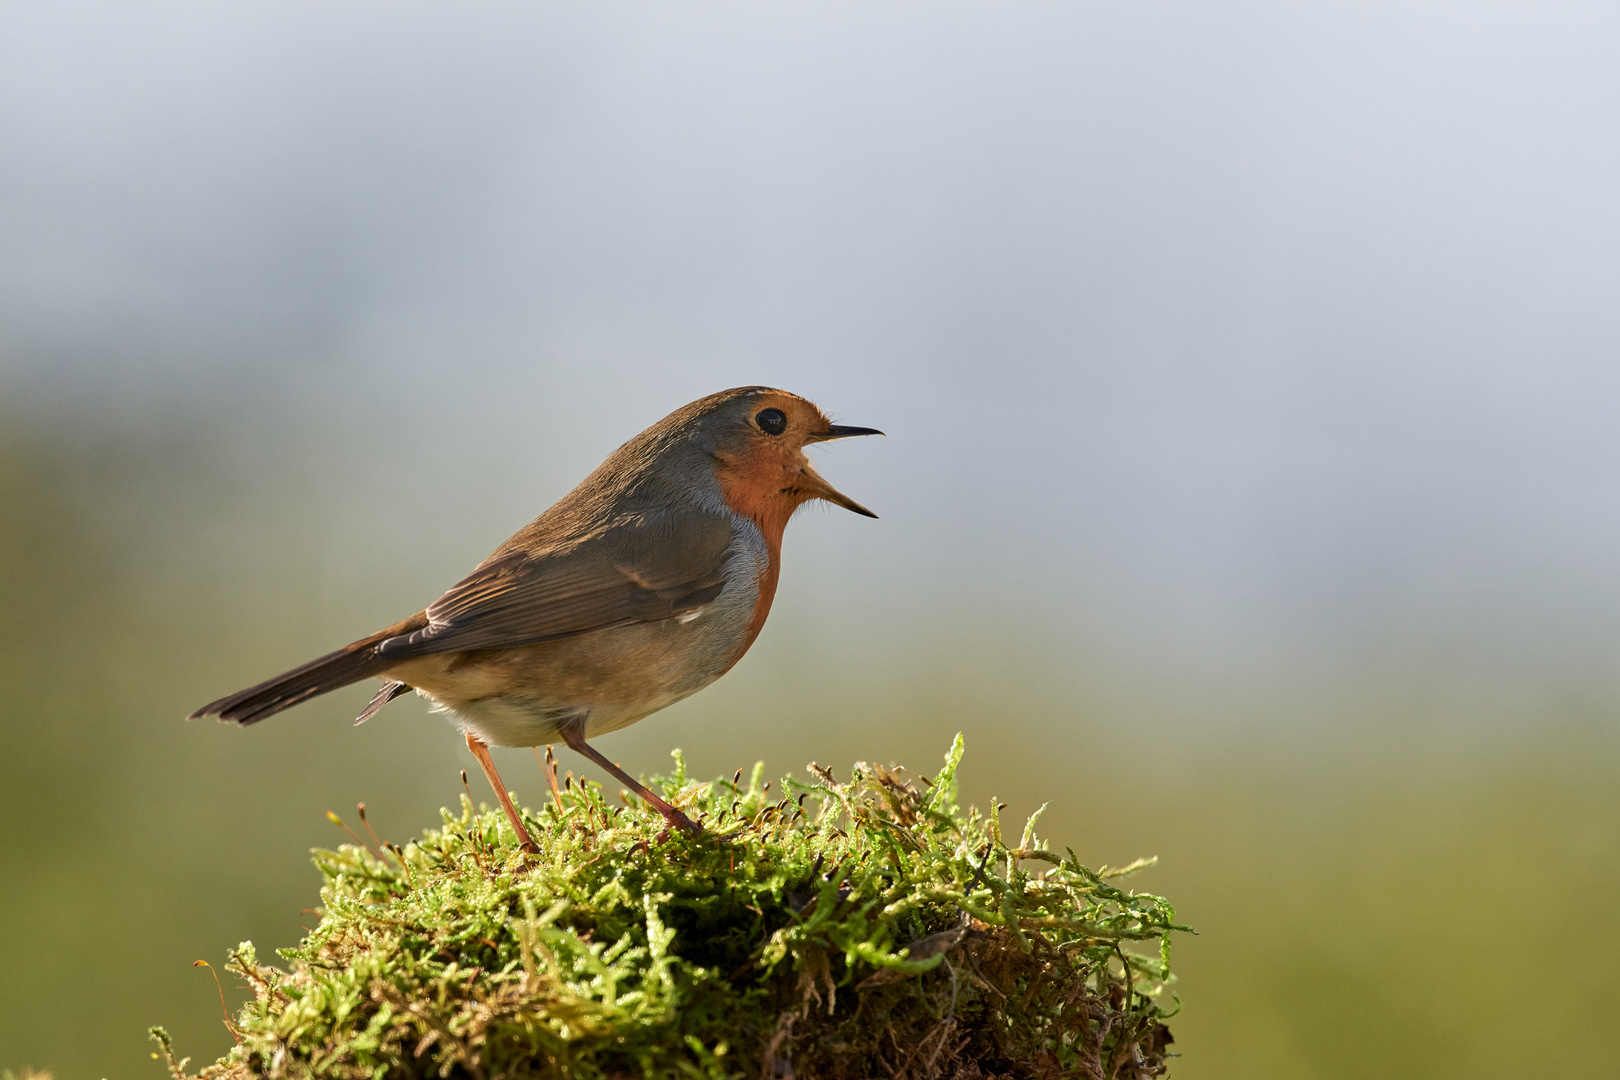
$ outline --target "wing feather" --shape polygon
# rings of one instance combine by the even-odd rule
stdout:
[[[431,653],[515,647],[638,622],[670,619],[712,602],[724,586],[724,566],[734,527],[728,519],[702,510],[666,517],[653,529],[643,519],[612,529],[566,551],[534,552],[518,547],[501,550],[427,608],[427,626],[378,644],[377,656],[394,659]]]

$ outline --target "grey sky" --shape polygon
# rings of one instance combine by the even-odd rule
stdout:
[[[1520,655],[1573,639],[1614,646],[1620,597],[1620,364],[1620,14],[1608,4],[1225,4],[124,4],[72,2],[0,6],[0,394],[75,415],[216,416],[224,401],[243,430],[291,429],[341,466],[353,516],[334,542],[361,552],[366,529],[441,507],[414,541],[459,567],[546,504],[624,438],[690,398],[735,383],[774,382],[893,437],[823,454],[826,474],[884,516],[881,523],[815,518],[801,539],[807,563],[839,573],[801,586],[830,613],[884,606],[909,618],[1016,609],[1041,626],[1120,636],[1120,646],[1217,666],[1310,644],[1338,657],[1443,632]],[[864,617],[870,635],[898,633],[899,615]]]

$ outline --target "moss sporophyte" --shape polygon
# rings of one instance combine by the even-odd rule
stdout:
[[[702,836],[666,833],[664,820],[639,802],[612,806],[599,786],[566,780],[541,812],[524,814],[541,853],[525,855],[504,815],[462,802],[459,812],[408,845],[357,843],[314,854],[323,878],[321,922],[296,948],[280,951],[286,967],[263,966],[250,942],[231,953],[229,966],[253,995],[229,1024],[239,1045],[195,1075],[206,1080],[253,1077],[567,1077],[1019,1077],[1148,1078],[1166,1073],[1170,934],[1182,930],[1168,901],[1112,884],[1150,862],[1094,871],[1041,845],[1031,817],[1014,847],[1005,841],[996,803],[985,813],[957,806],[956,775],[964,747],[959,735],[935,778],[858,762],[847,782],[812,764],[809,783],[789,778],[775,794],[761,774],[693,784],[677,751],[673,776],[655,778],[653,788],[707,826]],[[191,1076],[161,1029],[152,1029],[175,1080]]]

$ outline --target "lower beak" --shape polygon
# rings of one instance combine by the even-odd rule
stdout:
[[[877,515],[835,489],[823,478],[807,465],[802,469],[807,489],[812,492],[814,497],[826,500],[858,514],[876,519]]]

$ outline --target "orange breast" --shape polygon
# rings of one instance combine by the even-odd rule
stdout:
[[[758,592],[752,618],[738,650],[727,669],[741,659],[761,631],[771,608],[779,577],[781,544],[787,522],[803,500],[784,493],[782,489],[783,471],[780,464],[755,458],[725,465],[718,473],[723,498],[731,509],[752,521],[759,529],[766,544],[768,560],[757,579]]]

